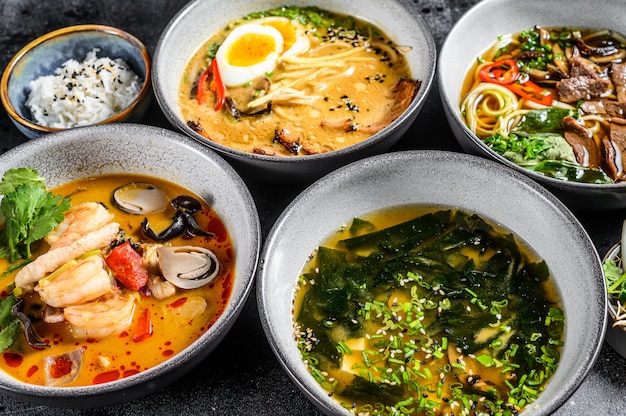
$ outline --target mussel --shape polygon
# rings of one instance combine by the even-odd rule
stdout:
[[[158,265],[163,278],[178,287],[184,289],[194,289],[205,285],[213,281],[218,274],[220,269],[219,262],[216,256],[212,251],[202,247],[190,246],[184,246],[168,247],[166,246],[157,248]]]
[[[160,211],[164,209],[168,203],[168,199],[163,190],[150,183],[138,182],[134,182],[118,187],[113,193],[112,197],[114,205],[123,211],[133,214],[146,214]]]
[[[176,209],[176,213],[170,226],[162,232],[158,234],[151,229],[147,218],[145,218],[141,224],[141,228],[142,234],[146,237],[156,241],[163,242],[182,235],[182,239],[189,239],[195,236],[202,236],[211,237],[215,235],[202,229],[197,223],[193,215],[202,209],[201,203],[194,198],[188,195],[179,195],[171,201],[171,205]]]

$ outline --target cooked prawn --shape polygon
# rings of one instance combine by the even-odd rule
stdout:
[[[66,321],[70,324],[73,335],[77,338],[91,338],[100,339],[112,335],[116,335],[127,329],[131,325],[135,308],[139,295],[135,292],[129,292],[125,294],[113,292],[113,294],[107,295],[95,300],[79,305],[67,307],[63,311]]]
[[[114,217],[103,205],[95,202],[86,202],[74,206],[66,213],[63,221],[52,231],[44,239],[51,245],[50,250],[66,246],[86,235],[101,228],[111,222]]]
[[[78,305],[93,300],[110,292],[113,290],[113,282],[111,277],[105,268],[104,259],[98,254],[94,254],[82,259],[74,260],[64,265],[57,276],[41,279],[35,289],[46,304],[58,308],[63,308],[74,305]]]
[[[25,266],[16,274],[15,281],[16,287],[26,291],[32,291],[34,286],[33,283],[37,282],[66,263],[89,251],[103,248],[109,245],[116,237],[119,231],[119,223],[112,222],[99,229],[88,234],[80,238],[66,246],[49,251]]]

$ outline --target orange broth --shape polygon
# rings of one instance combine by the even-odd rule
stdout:
[[[203,210],[194,216],[200,227],[213,233],[215,237],[194,237],[188,241],[179,237],[169,241],[174,245],[191,245],[204,247],[213,251],[219,260],[221,268],[219,275],[208,285],[195,289],[187,290],[177,289],[175,296],[160,300],[141,292],[140,300],[136,305],[131,326],[119,335],[113,335],[100,340],[74,338],[67,323],[48,324],[39,319],[35,324],[36,333],[50,344],[51,348],[37,350],[29,346],[22,335],[0,358],[0,368],[20,381],[45,386],[44,361],[45,356],[62,354],[82,347],[84,351],[81,370],[77,378],[65,386],[82,386],[108,382],[127,377],[149,369],[176,355],[200,337],[222,314],[230,298],[234,276],[234,254],[232,241],[224,225],[218,216],[205,201],[179,185],[152,177],[121,174],[101,176],[72,182],[51,190],[54,194],[70,196],[73,205],[88,201],[101,202],[115,215],[115,220],[134,242],[144,242],[139,229],[144,216],[148,218],[153,230],[167,229],[176,210],[168,204],[165,210],[154,214],[140,215],[128,214],[115,207],[111,201],[111,195],[116,188],[129,182],[148,182],[162,189],[170,200],[181,194],[190,195],[202,202]],[[147,309],[151,319],[153,334],[149,337],[137,342],[132,339],[139,318]],[[36,319],[41,317],[42,303],[35,291],[26,296],[25,312]],[[206,309],[199,316],[193,316],[194,300],[200,297],[206,300]],[[3,276],[0,280],[0,287],[7,293],[14,280],[15,272]],[[35,249],[35,256],[43,254],[49,247],[42,241]],[[10,264],[4,259],[0,261],[0,270],[6,270]]]

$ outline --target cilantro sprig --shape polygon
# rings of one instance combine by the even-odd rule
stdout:
[[[31,255],[31,244],[43,238],[59,224],[64,218],[64,214],[70,207],[70,198],[56,195],[46,190],[45,179],[39,176],[38,172],[32,168],[23,167],[6,171],[0,183],[0,193],[3,197],[0,203],[0,213],[4,218],[4,227],[0,231],[0,256],[6,257],[12,262],[19,259],[29,259]]]

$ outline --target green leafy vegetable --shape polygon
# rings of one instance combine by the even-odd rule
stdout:
[[[562,134],[563,130],[562,123],[563,118],[567,116],[577,117],[577,112],[571,110],[553,107],[537,110],[532,110],[526,113],[519,124],[514,129],[515,132],[521,135],[529,135],[537,133],[557,133]]]
[[[607,291],[609,296],[622,301],[626,301],[626,273],[623,273],[617,263],[613,260],[606,260],[603,264],[603,268],[607,285]]]
[[[571,181],[600,184],[610,184],[614,182],[599,169],[593,168],[588,168],[566,160],[546,160],[538,163],[529,165],[524,167],[547,176],[557,179]]]
[[[19,335],[21,329],[20,322],[16,317],[12,316],[11,311],[16,302],[15,298],[11,295],[4,298],[0,299],[0,352],[2,352],[13,344]]]
[[[70,201],[68,197],[57,196],[46,190],[45,181],[33,168],[17,168],[5,172],[0,187],[0,194],[4,195],[0,204],[0,212],[4,217],[4,227],[0,232],[0,240],[2,247],[0,254],[8,258],[12,262],[18,259],[29,259],[31,255],[31,244],[41,239],[56,227],[64,219],[64,214],[70,207]]]

